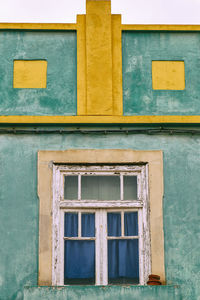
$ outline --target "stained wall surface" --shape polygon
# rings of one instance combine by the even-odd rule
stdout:
[[[76,115],[77,81],[77,60],[76,31],[70,31],[65,32],[59,31],[12,31],[14,30],[6,31],[0,31],[0,55],[1,59],[0,68],[0,115]],[[47,60],[47,87],[42,89],[34,88],[13,88],[13,68],[14,60]]]
[[[76,31],[28,31],[0,30],[0,54],[1,58],[0,71],[0,111],[1,115],[77,115],[77,48]],[[199,105],[200,99],[200,78],[199,74],[200,66],[199,50],[200,46],[200,32],[132,31],[123,31],[122,35],[123,91],[123,112],[124,116],[133,115],[199,115],[200,111]],[[13,64],[14,60],[47,60],[47,87],[42,89],[38,88],[13,88]],[[154,90],[152,87],[152,61],[179,61],[184,62],[185,72],[185,89],[181,90]]]
[[[133,31],[124,31],[122,35],[122,52],[123,74],[123,101],[124,115],[200,115],[200,57],[199,53],[200,45],[200,33],[196,32],[170,32],[141,31],[137,32]],[[152,85],[152,61],[183,61],[185,66],[185,90],[153,90]]]
[[[188,134],[176,135],[169,135],[119,134],[61,134],[0,134],[0,204],[0,258],[0,300],[16,300],[55,299],[55,295],[60,299],[90,299],[91,293],[96,293],[98,299],[116,299],[116,290],[106,288],[104,293],[102,289],[96,289],[92,287],[55,289],[41,288],[37,287],[38,269],[38,220],[39,200],[37,194],[37,150],[96,149],[124,149],[147,150],[163,150],[164,158],[164,227],[165,249],[165,265],[167,284],[181,286],[177,288],[164,286],[160,289],[134,287],[129,290],[118,287],[118,299],[140,299],[144,299],[199,300],[200,290],[199,280],[200,276],[199,218],[200,214],[199,197],[200,192],[199,179],[200,164],[199,160],[200,150],[200,137]],[[24,293],[24,286],[35,286],[35,288],[26,288]]]

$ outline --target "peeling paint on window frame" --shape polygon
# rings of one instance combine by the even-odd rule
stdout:
[[[58,286],[64,286],[64,280],[64,213],[70,211],[74,211],[78,212],[82,211],[87,212],[95,212],[96,216],[96,225],[97,231],[96,238],[95,269],[96,285],[108,285],[107,252],[107,211],[138,211],[139,239],[139,285],[145,285],[151,272],[151,260],[150,237],[149,212],[148,181],[148,164],[140,165],[89,165],[59,165],[53,164],[53,191],[52,230],[52,284]],[[120,174],[121,199],[116,201],[82,200],[80,196],[80,175],[86,174],[91,175],[110,175],[115,176],[116,172]],[[137,176],[138,195],[137,200],[123,200],[123,190],[122,185],[123,179],[123,175],[128,175]],[[78,175],[79,188],[77,201],[64,199],[64,177],[67,175]]]

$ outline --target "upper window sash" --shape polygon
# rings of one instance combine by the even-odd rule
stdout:
[[[116,203],[116,206],[128,207],[133,206],[138,207],[142,207],[146,196],[146,191],[147,189],[145,172],[146,174],[146,165],[138,166],[131,165],[115,166],[78,166],[62,166],[58,165],[60,166],[55,166],[55,171],[59,173],[58,177],[57,186],[59,185],[58,191],[59,195],[60,202],[60,206],[64,208],[72,205],[72,207],[80,207],[82,202],[83,206],[87,207],[90,201],[91,207],[105,207],[105,201],[112,206],[111,203]],[[82,176],[119,176],[119,185],[120,193],[117,199],[110,200],[106,198],[102,200],[92,199],[82,199],[81,190],[81,186]],[[125,197],[124,192],[124,185],[123,181],[127,179],[128,176],[137,176],[137,197],[134,199],[124,200]],[[73,200],[65,199],[64,192],[65,176],[77,176],[77,193]]]

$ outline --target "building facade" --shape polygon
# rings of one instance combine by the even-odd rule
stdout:
[[[111,15],[111,0],[86,0],[86,15],[78,15],[76,24],[0,24],[0,52],[1,58],[0,75],[0,222],[1,226],[0,253],[0,300],[79,299],[142,299],[199,300],[200,261],[199,230],[200,204],[199,168],[200,78],[199,74],[200,64],[200,25],[121,25],[121,15]],[[150,274],[159,274],[162,286],[146,285]]]

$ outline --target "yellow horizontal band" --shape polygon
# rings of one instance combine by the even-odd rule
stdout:
[[[142,30],[151,31],[153,30],[158,31],[200,31],[200,25],[158,25],[141,25],[135,24],[137,25],[131,24],[125,24],[121,25],[122,30],[134,30],[138,31]]]
[[[26,123],[33,124],[38,124],[42,123],[55,124],[96,124],[100,123],[103,124],[131,124],[154,123],[188,123],[186,124],[193,123],[200,123],[200,115],[196,116],[0,116],[0,123],[3,124],[8,123],[23,124],[21,123],[28,124]]]
[[[77,29],[77,25],[74,23],[0,23],[0,29],[13,29],[32,30],[75,30]]]
[[[33,30],[76,30],[77,28],[77,24],[75,23],[0,23],[0,29],[12,29]],[[122,24],[121,27],[122,30],[137,30],[135,31],[145,30],[149,31],[153,30],[157,31],[161,30],[166,31],[200,31],[200,25],[150,25],[130,24]]]

